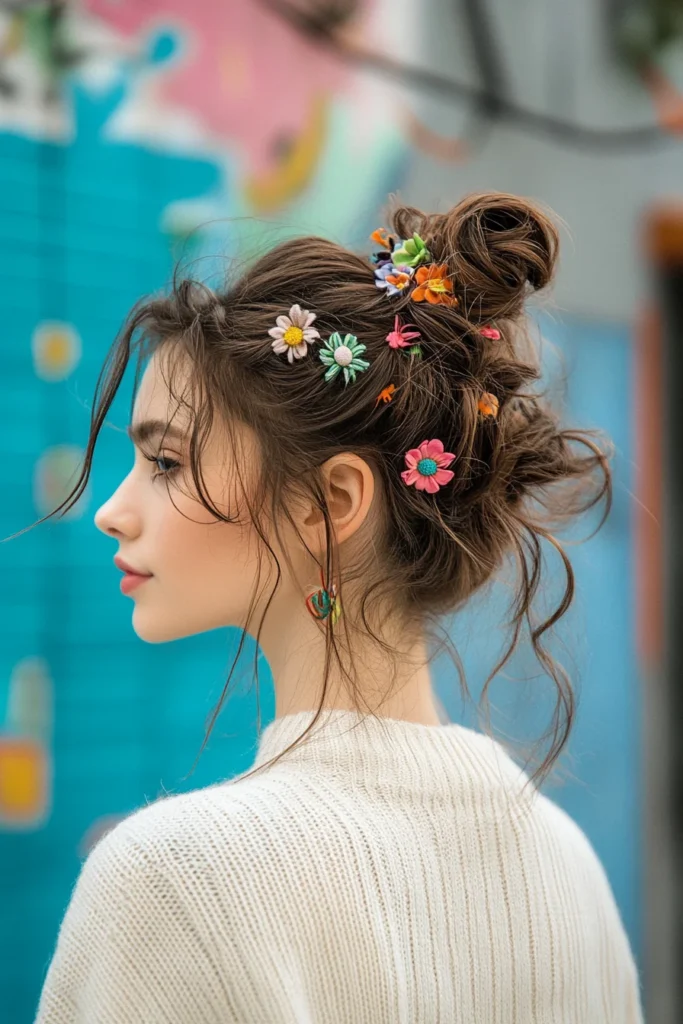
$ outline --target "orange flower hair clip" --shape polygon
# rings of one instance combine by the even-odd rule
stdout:
[[[375,404],[375,409],[381,401],[386,405],[392,401],[397,387],[392,383],[383,389],[377,397]]]
[[[454,284],[448,274],[447,264],[429,264],[431,265],[418,267],[415,273],[416,286],[411,293],[411,298],[416,302],[425,301],[431,304],[440,304],[454,307],[458,305],[458,298],[453,294]]]
[[[486,418],[497,419],[499,408],[499,401],[497,397],[491,393],[484,392],[481,396],[478,402],[478,411]]]
[[[394,244],[394,239],[390,236],[385,228],[381,227],[373,232],[370,237],[372,241],[379,245],[383,248],[392,251]]]

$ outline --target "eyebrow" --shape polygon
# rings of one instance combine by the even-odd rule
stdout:
[[[183,431],[178,427],[157,419],[150,419],[137,422],[127,427],[126,432],[133,443],[138,446],[159,435],[174,438],[180,440],[185,436]]]

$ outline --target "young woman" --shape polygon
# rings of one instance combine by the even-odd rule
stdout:
[[[582,830],[538,789],[566,743],[573,717],[572,688],[542,646],[543,634],[569,606],[573,571],[550,527],[610,497],[606,455],[592,438],[565,427],[532,388],[540,369],[525,330],[524,299],[551,280],[557,252],[557,232],[544,213],[512,195],[471,196],[443,216],[402,208],[373,236],[379,251],[369,260],[321,238],[305,237],[278,245],[222,293],[186,280],[135,310],[100,377],[83,474],[65,506],[77,501],[88,479],[96,439],[133,352],[144,369],[129,430],[136,449],[134,468],[96,515],[96,525],[114,540],[137,635],[152,644],[231,625],[256,638],[273,671],[277,718],[262,732],[254,768],[241,777],[144,806],[102,837],[85,862],[63,921],[38,1008],[38,1024],[515,1024],[633,1024],[642,1020],[638,975],[604,869]],[[510,583],[516,566],[509,654],[527,625],[537,655],[558,686],[550,753],[529,777],[494,737],[442,720],[428,670],[434,625],[502,573]],[[532,616],[546,544],[560,553],[567,579],[562,600],[544,619]]]

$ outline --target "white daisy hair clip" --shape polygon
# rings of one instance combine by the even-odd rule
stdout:
[[[291,365],[295,359],[300,359],[306,356],[309,344],[321,338],[319,332],[311,326],[316,318],[316,314],[302,308],[297,304],[293,304],[290,309],[288,315],[281,315],[276,318],[276,326],[267,331],[273,339],[271,347],[276,354],[287,354],[287,358]]]

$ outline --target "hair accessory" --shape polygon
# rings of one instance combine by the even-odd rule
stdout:
[[[372,241],[376,242],[379,245],[388,250],[392,250],[394,246],[394,239],[390,236],[385,228],[381,227],[373,232],[370,237]]]
[[[309,611],[314,618],[320,620],[325,620],[329,615],[333,626],[339,620],[341,613],[341,605],[336,586],[333,582],[327,590],[325,587],[323,574],[321,569],[321,581],[323,585],[319,590],[315,591],[306,598],[306,605]]]
[[[319,353],[321,361],[329,368],[324,376],[325,381],[330,381],[343,370],[345,384],[356,379],[356,373],[366,370],[371,364],[359,356],[366,350],[366,345],[359,343],[355,335],[348,333],[342,338],[338,332],[334,332],[324,344]]]
[[[396,349],[409,347],[411,339],[420,338],[422,334],[417,330],[411,331],[407,329],[416,325],[410,324],[401,325],[400,317],[396,314],[394,322],[394,329],[386,336],[386,340],[391,348]]]
[[[308,311],[296,304],[291,306],[288,315],[281,315],[276,318],[276,326],[268,330],[268,334],[274,339],[271,347],[277,354],[287,353],[288,362],[293,363],[294,359],[299,359],[307,355],[307,345],[320,337],[319,332],[310,326],[316,318],[316,314]]]
[[[377,266],[393,266],[391,259],[391,253],[385,250],[381,250],[371,255],[371,261]]]
[[[395,265],[406,265],[412,268],[416,268],[421,264],[431,262],[432,257],[425,243],[419,235],[415,232],[412,238],[401,242],[394,248],[391,258]]]
[[[381,400],[385,405],[391,402],[396,391],[396,388],[394,384],[390,384],[381,391],[376,400],[375,405],[375,409]]]
[[[501,336],[500,331],[497,329],[489,326],[485,326],[479,330],[479,334],[484,337],[490,339],[495,340],[499,340]]]
[[[383,247],[381,251],[373,253],[370,260],[377,265],[391,264],[392,260],[392,252],[396,244],[395,239],[389,235],[385,228],[378,228],[370,237],[374,242]]]
[[[403,480],[407,485],[414,485],[417,490],[425,490],[430,493],[435,493],[444,485],[451,481],[455,473],[447,468],[456,457],[453,453],[445,452],[443,443],[440,439],[424,440],[420,446],[405,453],[405,463],[408,468],[400,474]]]
[[[458,299],[452,294],[454,286],[452,281],[448,275],[448,269],[447,264],[431,264],[427,266],[421,266],[416,270],[415,277],[417,285],[412,292],[411,297],[414,301],[426,301],[432,304],[442,304],[450,306],[458,306]]]
[[[375,276],[375,283],[378,288],[387,290],[387,294],[392,295],[396,295],[402,292],[410,285],[413,274],[412,268],[405,266],[395,267],[390,259],[389,261],[382,262],[374,272]]]
[[[485,392],[480,397],[478,403],[478,411],[486,418],[490,418],[497,419],[499,408],[499,401],[497,397],[491,393]]]

